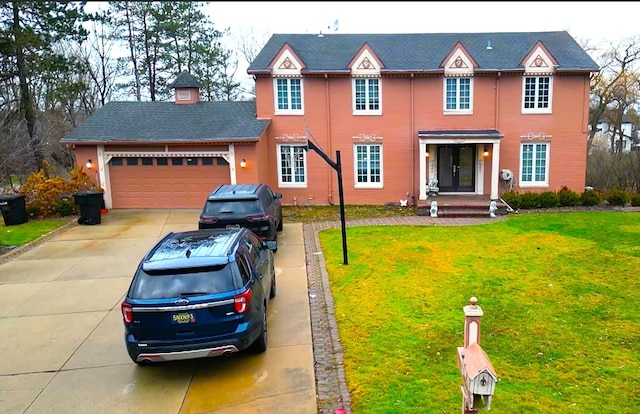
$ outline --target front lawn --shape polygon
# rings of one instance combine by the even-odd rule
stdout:
[[[0,218],[0,246],[19,246],[32,241],[60,227],[69,222],[67,219],[57,219],[30,221],[17,225],[5,226],[3,221]]]
[[[603,212],[576,212],[572,213],[537,213],[510,216],[507,220],[490,224],[458,227],[414,226],[351,227],[347,229],[349,264],[343,265],[341,229],[323,230],[319,236],[327,264],[341,341],[344,348],[344,366],[354,413],[459,413],[461,408],[461,380],[456,361],[456,348],[463,345],[464,307],[474,295],[485,313],[481,323],[482,345],[500,378],[492,402],[491,413],[633,413],[640,407],[640,376],[638,365],[640,350],[640,325],[638,321],[640,250],[640,213]]]

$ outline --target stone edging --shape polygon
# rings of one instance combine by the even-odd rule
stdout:
[[[28,251],[51,239],[70,228],[78,225],[77,222],[77,217],[73,217],[69,219],[69,222],[30,242],[23,245],[17,247],[11,250],[7,253],[0,255],[0,264],[3,264],[13,259],[19,255]]]

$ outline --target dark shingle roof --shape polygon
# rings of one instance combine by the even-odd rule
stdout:
[[[255,101],[200,102],[188,105],[180,105],[169,102],[112,102],[108,103],[64,137],[60,141],[77,143],[88,142],[180,142],[251,141],[258,140],[270,121],[256,118]]]
[[[459,41],[479,65],[478,70],[521,70],[520,62],[540,40],[558,62],[557,70],[585,70],[598,71],[598,66],[593,60],[566,31],[547,32],[471,33],[401,34],[327,34],[322,37],[311,34],[274,34],[248,68],[248,73],[267,71],[270,63],[285,43],[290,45],[306,66],[307,71],[344,71],[362,46],[367,43],[384,64],[384,70],[399,71],[436,71],[442,69],[438,67]],[[489,41],[493,49],[486,49]]]
[[[177,75],[175,80],[167,86],[170,88],[201,88],[202,84],[195,79],[188,71],[183,71]]]

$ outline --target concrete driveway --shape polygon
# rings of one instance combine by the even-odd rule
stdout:
[[[229,357],[174,362],[144,367],[132,363],[125,350],[120,305],[139,260],[155,242],[169,232],[196,229],[199,210],[113,210],[103,216],[100,225],[74,225],[44,243],[22,253],[0,266],[0,413],[137,413],[272,413],[276,412],[317,413],[309,306],[302,224],[286,224],[279,237],[279,247],[275,262],[278,281],[278,296],[272,300],[268,311],[269,343],[267,352],[261,355],[239,354]]]

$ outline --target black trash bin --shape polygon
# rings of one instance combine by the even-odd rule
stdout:
[[[80,216],[78,219],[78,224],[83,224],[92,225],[101,223],[101,209],[104,204],[103,192],[88,190],[86,191],[81,191],[73,194],[75,202],[80,208]]]
[[[11,195],[0,195],[0,207],[5,225],[6,226],[17,225],[22,224],[28,221],[28,217],[26,209],[25,195],[17,194]]]

